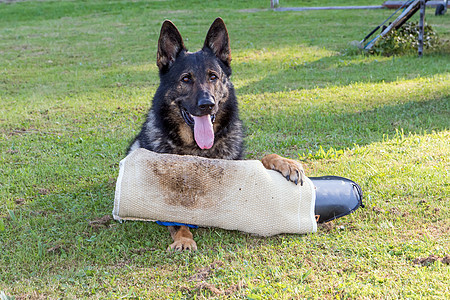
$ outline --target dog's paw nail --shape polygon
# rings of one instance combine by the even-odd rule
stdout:
[[[286,178],[289,182],[290,180],[290,176],[288,175],[286,175]]]

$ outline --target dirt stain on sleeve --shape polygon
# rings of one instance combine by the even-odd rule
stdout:
[[[213,162],[186,157],[179,161],[162,159],[157,161],[149,162],[149,167],[153,172],[158,182],[158,186],[164,198],[165,203],[172,206],[181,206],[187,208],[204,208],[214,206],[221,199],[212,199],[209,192],[215,185],[222,184],[222,180],[224,173],[224,168]]]

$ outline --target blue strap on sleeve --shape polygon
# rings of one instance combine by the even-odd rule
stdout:
[[[169,222],[156,221],[156,222],[158,225],[167,226],[186,226],[190,228],[197,229],[198,227],[197,225],[185,224],[183,223]]]

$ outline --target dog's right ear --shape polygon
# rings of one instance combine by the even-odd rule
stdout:
[[[170,20],[165,20],[162,26],[158,43],[157,60],[157,65],[160,71],[164,71],[168,69],[173,63],[181,51],[186,51],[182,38],[180,33],[174,24]]]

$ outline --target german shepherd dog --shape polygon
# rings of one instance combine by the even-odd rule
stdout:
[[[141,130],[129,147],[128,153],[140,147],[160,153],[168,153],[182,155],[192,155],[210,158],[237,160],[243,158],[244,148],[242,123],[238,115],[238,104],[233,86],[230,80],[231,72],[231,57],[229,36],[225,24],[221,18],[217,18],[211,26],[208,32],[202,49],[193,53],[189,52],[184,45],[182,37],[175,25],[170,21],[166,20],[162,26],[158,43],[157,58],[157,65],[159,69],[160,85],[154,96],[151,108]],[[303,184],[304,172],[300,163],[271,153],[263,158],[262,162],[266,168],[279,171],[289,181]],[[169,231],[174,241],[168,249],[179,250],[197,250],[197,246],[187,226],[168,226]]]

